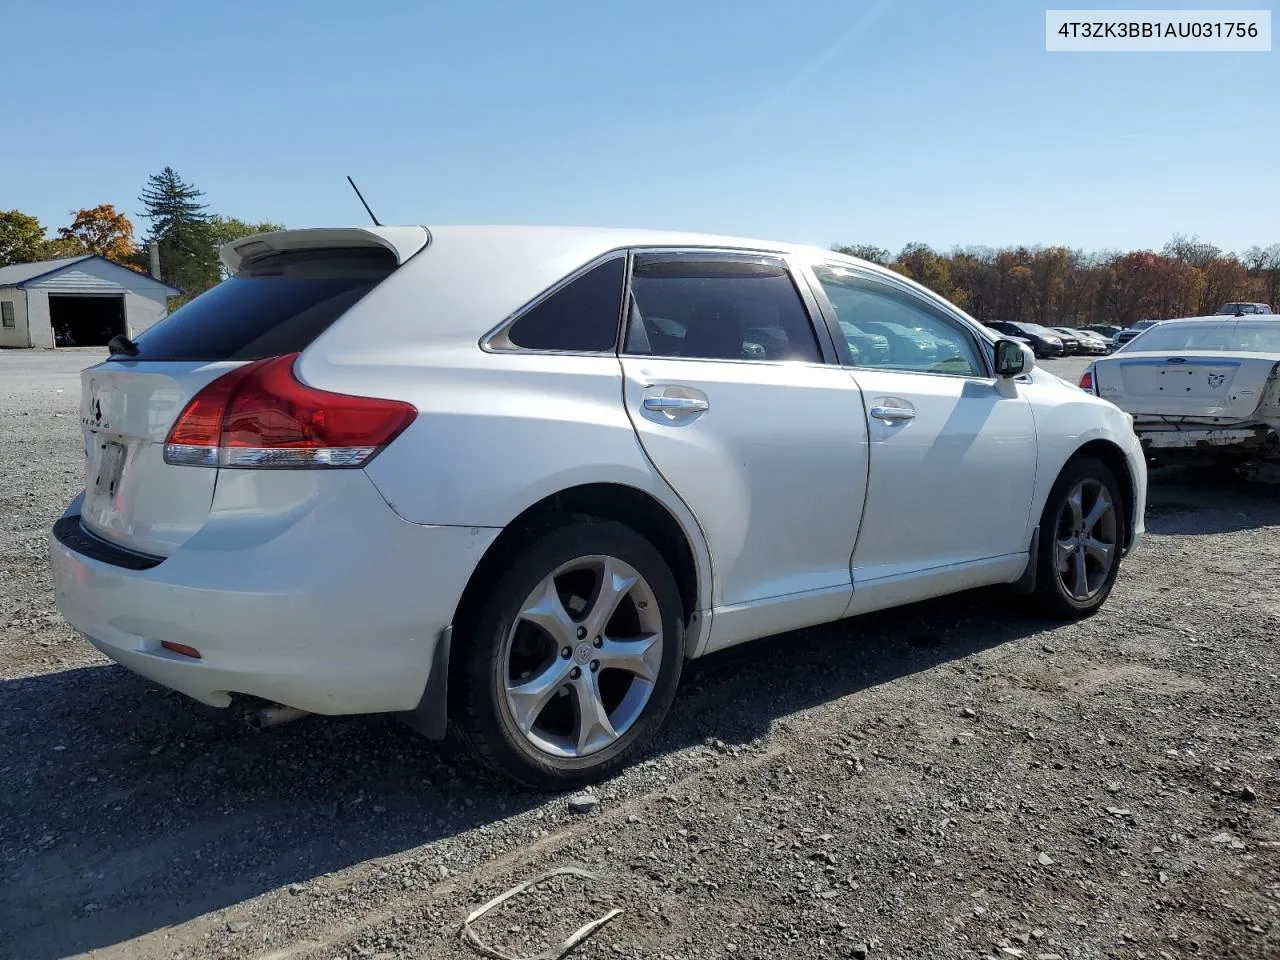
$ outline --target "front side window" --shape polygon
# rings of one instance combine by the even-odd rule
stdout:
[[[855,366],[982,378],[987,375],[972,339],[959,326],[923,300],[891,284],[867,278],[841,267],[816,265],[814,271],[836,314],[837,320]]]
[[[673,254],[640,254],[635,257],[624,353],[690,359],[779,362],[784,361],[821,362],[821,354],[809,315],[783,261],[768,257],[731,258]]]
[[[512,345],[525,349],[580,353],[613,352],[616,343],[625,274],[625,258],[616,256],[583,273],[525,312],[507,331],[506,338]]]

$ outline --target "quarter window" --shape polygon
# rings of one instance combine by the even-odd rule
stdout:
[[[620,316],[625,272],[625,259],[619,255],[591,269],[574,279],[526,312],[509,329],[506,338],[512,345],[526,349],[572,352],[612,352],[615,347]]]
[[[815,273],[835,311],[838,324],[856,366],[971,377],[986,377],[986,372],[971,337],[939,310],[896,286],[864,277],[839,267],[817,265]]]
[[[679,358],[742,361],[793,361],[820,362],[821,354],[807,311],[783,261],[766,257],[743,259],[665,254],[642,254],[635,257],[624,353]]]

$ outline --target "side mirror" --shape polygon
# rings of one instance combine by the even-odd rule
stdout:
[[[1012,378],[1028,372],[1034,364],[1034,355],[1022,344],[1014,340],[1000,339],[995,342],[995,367],[998,378]]]

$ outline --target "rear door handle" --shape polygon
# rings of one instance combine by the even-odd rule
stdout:
[[[908,421],[914,419],[915,411],[911,409],[902,407],[877,405],[870,408],[871,418],[892,422]]]
[[[664,413],[670,416],[690,415],[705,412],[710,408],[707,400],[693,397],[655,396],[645,398],[643,402],[644,408],[650,411]]]

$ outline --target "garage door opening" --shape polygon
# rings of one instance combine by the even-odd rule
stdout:
[[[48,295],[50,318],[57,346],[105,346],[116,334],[126,334],[126,329],[123,296],[86,296]]]

